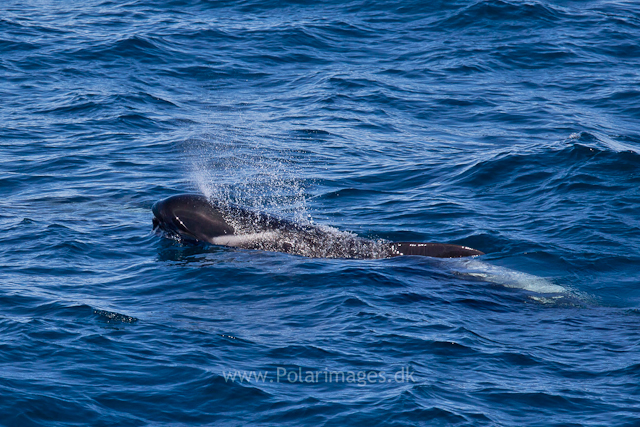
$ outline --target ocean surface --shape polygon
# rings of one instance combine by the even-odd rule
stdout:
[[[506,0],[438,1],[216,1],[2,0],[0,16],[0,425],[5,426],[218,426],[640,426],[640,3],[633,1]],[[325,259],[182,243],[153,234],[151,206],[160,199],[189,191],[259,211],[377,239],[454,243],[480,249],[487,254],[471,259],[398,258],[375,260]]]

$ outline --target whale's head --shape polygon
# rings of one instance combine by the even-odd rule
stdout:
[[[173,196],[155,203],[152,208],[154,230],[163,232],[187,241],[198,241],[211,243],[215,237],[234,234],[234,228],[227,223],[221,210],[215,206],[204,196],[188,194],[184,195]]]

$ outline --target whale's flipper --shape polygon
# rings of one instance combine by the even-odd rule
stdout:
[[[393,252],[398,255],[412,255],[433,257],[442,258],[455,258],[482,255],[485,253],[469,247],[450,244],[435,243],[413,242],[395,242],[391,244]]]

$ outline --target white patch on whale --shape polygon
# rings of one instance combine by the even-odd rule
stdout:
[[[254,233],[234,235],[227,235],[215,237],[210,240],[210,244],[237,247],[242,247],[254,243],[269,240],[276,240],[280,238],[279,233],[272,231],[265,232]]]

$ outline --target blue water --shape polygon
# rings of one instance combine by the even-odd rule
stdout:
[[[411,2],[204,1],[2,1],[0,13],[0,424],[8,426],[124,425],[407,426],[415,425],[512,426],[639,425],[640,417],[640,6],[633,1],[503,0]],[[414,257],[374,260],[313,259],[279,253],[180,244],[151,233],[152,203],[182,192],[196,192],[299,221],[330,226],[370,238],[457,243],[483,250],[487,255],[471,260],[442,260]]]

